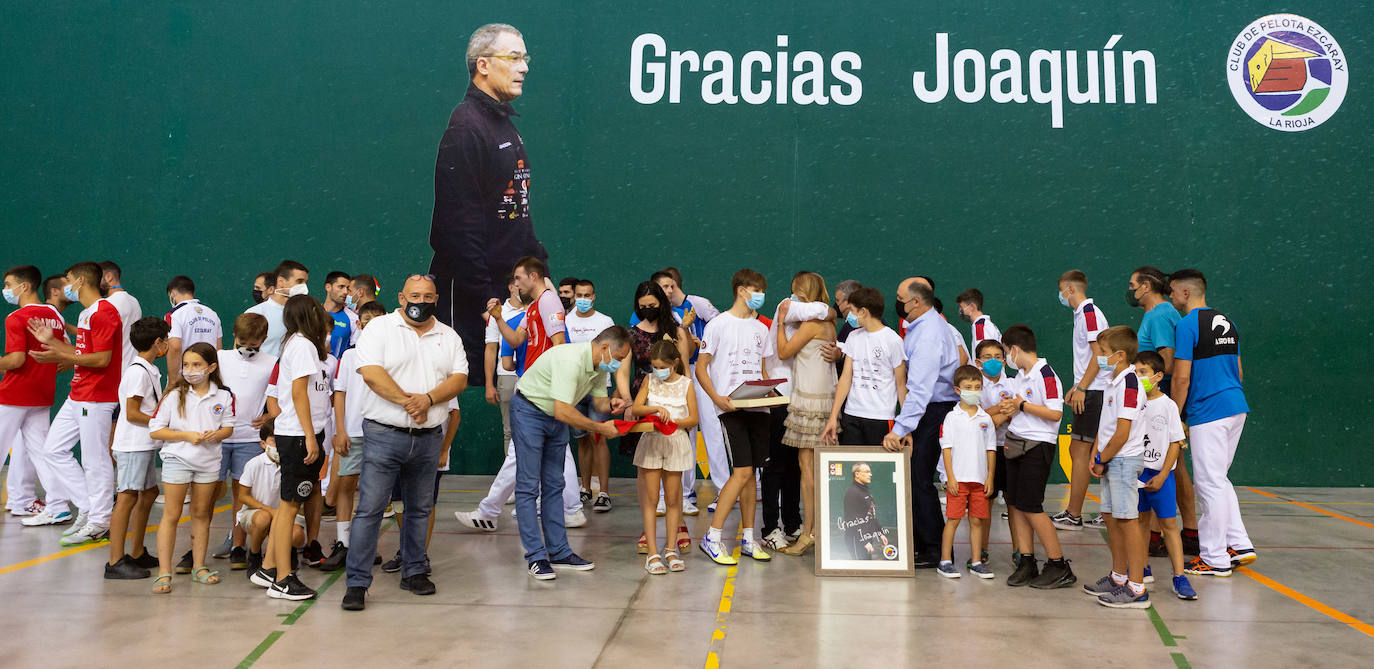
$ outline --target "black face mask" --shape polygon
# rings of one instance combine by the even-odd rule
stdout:
[[[636,306],[635,312],[641,321],[650,321],[657,322],[659,311],[659,307]]]
[[[404,312],[406,317],[414,322],[420,323],[428,321],[433,315],[437,305],[432,302],[416,302],[406,304]]]
[[[252,297],[255,304],[261,303],[265,300],[265,296],[261,290],[254,288],[252,291]]]
[[[573,307],[574,301],[574,297],[560,297],[561,302],[564,308],[565,312],[570,311]]]
[[[1128,288],[1126,292],[1126,301],[1131,308],[1138,308],[1141,303],[1135,296],[1135,290]]]
[[[966,322],[971,323],[973,319],[967,314],[961,311],[959,313],[960,318]]]
[[[902,320],[906,320],[907,317],[905,303],[899,298],[895,298],[895,312]]]

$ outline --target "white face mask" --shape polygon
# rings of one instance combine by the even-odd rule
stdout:
[[[275,464],[279,464],[279,457],[277,449],[274,445],[268,445],[265,449],[265,453],[266,453],[270,461]]]
[[[208,378],[209,373],[205,371],[193,371],[182,369],[182,377],[190,384],[194,386],[204,382]]]
[[[978,406],[981,400],[981,391],[977,390],[960,390],[960,398],[963,403],[974,406]]]
[[[299,295],[308,295],[309,291],[308,288],[308,284],[303,283],[291,286],[287,291],[287,297],[293,297]]]

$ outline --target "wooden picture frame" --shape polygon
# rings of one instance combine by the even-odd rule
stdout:
[[[879,576],[915,578],[912,525],[910,457],[908,451],[890,452],[879,446],[826,446],[815,450],[815,477],[817,493],[815,563],[815,575],[820,576]],[[855,476],[856,465],[868,464],[869,481],[865,484]]]

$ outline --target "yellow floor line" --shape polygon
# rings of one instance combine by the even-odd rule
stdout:
[[[1258,494],[1288,503],[1335,518],[1372,529],[1374,529],[1374,523],[1368,522],[1326,510],[1311,504],[1304,502],[1283,498],[1278,495],[1252,487],[1247,486],[1246,489]]]
[[[108,546],[108,542],[103,540],[69,548],[50,554],[31,559],[26,561],[0,568],[0,576],[42,564],[97,548],[104,548]],[[233,505],[226,505],[215,508],[212,515],[230,509]],[[185,515],[180,519],[179,524],[184,524],[191,519],[189,515]],[[146,532],[151,533],[156,531],[158,526],[154,525],[148,527]],[[131,535],[126,534],[126,538]]]

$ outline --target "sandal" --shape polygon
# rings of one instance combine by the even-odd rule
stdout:
[[[794,543],[780,550],[781,553],[792,556],[801,556],[810,548],[814,545],[814,534],[802,534]]]
[[[169,594],[172,590],[172,586],[173,574],[162,573],[158,575],[154,582],[153,592],[156,594]]]
[[[669,571],[676,572],[681,572],[685,570],[685,563],[676,551],[670,550],[665,550],[664,554],[664,558],[667,562]]]
[[[661,575],[667,573],[667,568],[664,564],[661,555],[657,554],[653,554],[646,559],[645,566],[645,570],[652,575]]]
[[[648,544],[646,534],[642,533],[637,542],[637,554],[648,554]]]
[[[691,539],[687,525],[680,525],[677,535],[676,542],[678,551],[688,551],[691,547]]]
[[[206,585],[218,584],[220,582],[219,573],[208,568],[209,567],[202,566],[195,569],[192,577],[195,582]]]

